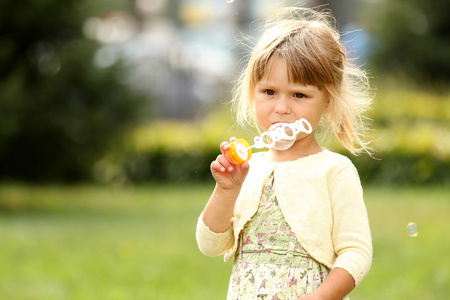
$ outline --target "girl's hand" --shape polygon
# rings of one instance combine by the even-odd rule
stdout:
[[[232,162],[228,155],[228,150],[230,147],[230,142],[222,142],[220,146],[221,153],[216,160],[211,163],[210,169],[213,176],[218,186],[223,189],[230,189],[236,187],[240,187],[247,175],[249,170],[249,166],[248,162],[244,162],[243,164],[239,165],[232,163]],[[235,138],[231,138],[230,141],[231,142],[237,139]]]

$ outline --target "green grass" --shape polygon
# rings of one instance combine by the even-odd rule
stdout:
[[[199,252],[195,239],[195,227],[197,219],[209,196],[212,187],[204,185],[156,185],[118,188],[97,186],[55,187],[50,186],[36,187],[3,183],[0,187],[0,299],[22,300],[83,299],[193,299],[198,300],[225,299],[231,264],[223,262],[223,257],[209,258]],[[351,300],[390,299],[446,299],[450,293],[450,241],[448,232],[450,223],[450,189],[442,187],[431,188],[377,187],[367,187],[366,192],[366,201],[369,213],[374,242],[374,257],[372,270],[363,282],[351,295]],[[419,225],[419,235],[413,238],[408,235],[405,225],[412,221]]]

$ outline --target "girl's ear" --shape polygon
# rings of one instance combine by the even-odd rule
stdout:
[[[328,95],[326,102],[325,111],[326,114],[328,112],[331,100],[331,96]]]

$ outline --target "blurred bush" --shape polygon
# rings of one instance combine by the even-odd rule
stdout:
[[[122,174],[132,181],[172,181],[176,182],[206,180],[212,179],[209,168],[210,163],[220,154],[219,146],[222,141],[228,140],[232,137],[239,137],[252,141],[256,131],[247,131],[234,125],[228,107],[222,107],[202,120],[192,121],[159,120],[137,129],[128,137],[126,143],[130,151],[122,158]],[[116,156],[108,162],[112,164],[118,161]]]
[[[374,130],[372,133],[373,145],[377,152],[375,156],[382,159],[378,161],[370,159],[364,155],[353,158],[360,171],[360,175],[365,181],[400,184],[406,183],[423,184],[435,184],[450,183],[450,94],[441,94],[420,89],[415,86],[403,84],[392,79],[390,84],[381,84],[370,117],[372,118]]]
[[[137,119],[137,114],[143,103],[141,98],[119,83],[120,64],[107,68],[96,68],[93,64],[93,58],[99,46],[96,42],[86,39],[82,32],[84,20],[94,12],[89,1],[77,0],[60,1],[56,0],[38,1],[26,1],[4,0],[0,6],[0,178],[33,181],[49,181],[70,182],[92,178],[92,165],[113,148],[119,148],[117,142],[120,137]]]
[[[343,153],[351,158],[359,170],[363,182],[398,184],[438,184],[450,182],[450,105],[450,95],[444,96],[424,91],[419,91],[413,87],[385,84],[379,90],[374,106],[369,115],[372,120],[374,130],[368,133],[376,151],[375,156],[379,159],[373,159],[366,155],[352,156],[334,141],[325,141],[322,145],[331,150]],[[188,181],[210,179],[209,164],[219,155],[219,144],[233,136],[245,138],[250,142],[257,133],[255,130],[247,131],[234,127],[228,107],[223,107],[201,122],[191,123],[168,121],[161,121],[139,128],[128,138],[128,144],[132,151],[124,161],[122,171],[130,180]]]

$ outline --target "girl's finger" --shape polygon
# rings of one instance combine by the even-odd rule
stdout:
[[[220,155],[216,160],[220,165],[224,167],[227,171],[232,172],[234,168],[227,154],[223,155]]]
[[[212,172],[225,172],[226,170],[226,168],[220,164],[220,163],[216,160],[212,162],[210,168]]]
[[[222,155],[226,155],[227,152],[230,146],[231,145],[227,142],[225,141],[221,143],[220,148]]]

